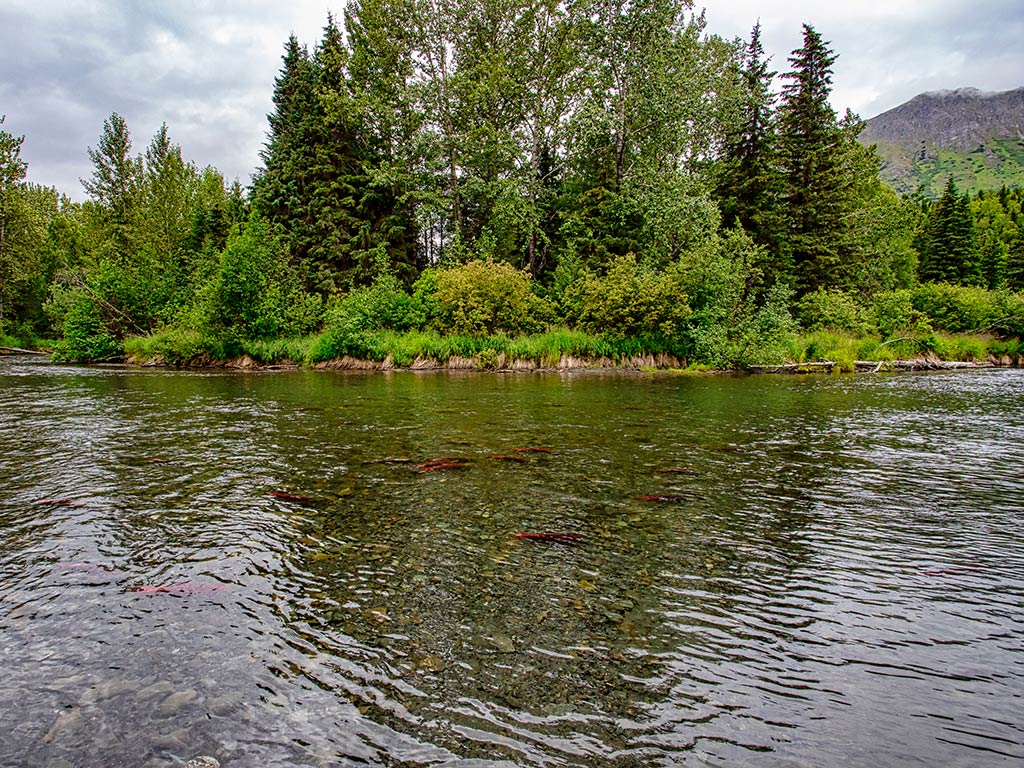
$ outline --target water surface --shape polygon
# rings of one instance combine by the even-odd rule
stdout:
[[[0,589],[0,766],[175,766],[196,755],[214,755],[226,766],[996,766],[1024,761],[1024,371],[845,377],[678,377],[666,375],[280,372],[244,374],[66,367],[12,358],[0,360]],[[415,465],[437,457],[460,459],[465,468],[421,472]],[[572,533],[579,542],[517,539],[519,533]]]

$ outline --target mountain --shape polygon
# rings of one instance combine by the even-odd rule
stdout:
[[[897,107],[868,120],[859,140],[866,144],[876,144],[883,162],[881,177],[900,193],[912,192],[922,185],[927,196],[939,197],[951,173],[961,191],[971,192],[1015,186],[1024,187],[1024,87],[1000,93],[989,93],[970,88],[924,93]]]

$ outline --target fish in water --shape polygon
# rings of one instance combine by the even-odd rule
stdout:
[[[690,475],[694,475],[696,474],[695,470],[687,468],[667,468],[663,469],[654,470],[656,474],[667,474]]]
[[[512,449],[516,452],[521,453],[540,453],[549,454],[553,453],[553,449],[548,447],[519,447]]]
[[[978,566],[953,566],[949,567],[922,571],[922,575],[932,576],[943,575],[954,575],[977,572],[983,569]]]
[[[150,586],[134,587],[132,591],[145,594],[166,594],[180,597],[193,596],[203,596],[219,592],[227,589],[227,585],[214,582],[183,582],[165,586]]]
[[[528,460],[525,458],[520,456],[502,455],[492,455],[488,457],[493,460],[507,461],[514,462],[523,463],[527,463]]]
[[[416,464],[416,468],[422,472],[437,471],[442,471],[456,469],[466,469],[469,463],[469,459],[461,457],[439,457]]]
[[[559,532],[524,532],[513,535],[515,539],[538,541],[565,544],[574,544],[581,543],[584,538],[582,534]]]
[[[416,465],[420,472],[444,471],[451,470],[462,470],[467,469],[469,465],[467,463],[451,462],[443,462],[439,463],[431,463],[423,465]]]
[[[314,497],[278,491],[271,491],[268,495],[274,498],[293,501],[309,502],[318,500]]]
[[[63,562],[58,564],[58,567],[64,570],[93,574],[107,575],[115,573],[114,569],[101,565],[91,563],[79,562]]]
[[[687,501],[689,497],[679,494],[653,494],[636,497],[638,500],[648,502],[673,503],[678,503]]]
[[[42,505],[77,507],[85,506],[85,502],[74,499],[59,499],[45,498],[43,499],[38,499],[35,503]]]

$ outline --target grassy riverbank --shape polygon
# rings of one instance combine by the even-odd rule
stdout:
[[[691,359],[666,340],[655,338],[612,339],[565,328],[555,328],[542,333],[512,337],[502,334],[478,337],[440,334],[434,331],[405,331],[379,330],[362,333],[358,345],[351,345],[343,355],[335,354],[326,333],[288,339],[206,343],[199,334],[171,331],[125,340],[125,354],[135,364],[187,366],[237,364],[269,366],[278,365],[330,368],[453,368],[491,370],[590,368],[723,370]],[[857,360],[884,363],[925,357],[937,361],[1020,365],[1024,348],[1018,340],[1002,341],[991,336],[935,333],[920,337],[895,337],[885,341],[879,336],[860,336],[841,332],[817,331],[782,335],[768,355],[763,348],[747,362],[724,368],[732,371],[795,364],[833,363],[836,371],[854,371]]]

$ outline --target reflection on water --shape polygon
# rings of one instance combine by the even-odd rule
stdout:
[[[713,766],[984,766],[1024,760],[1024,550],[1021,545],[1024,375],[1021,371],[832,378],[330,373],[221,374],[64,367],[0,359],[0,635],[6,677],[0,691],[0,764],[14,766],[174,766],[195,755],[215,755],[224,765]]]

